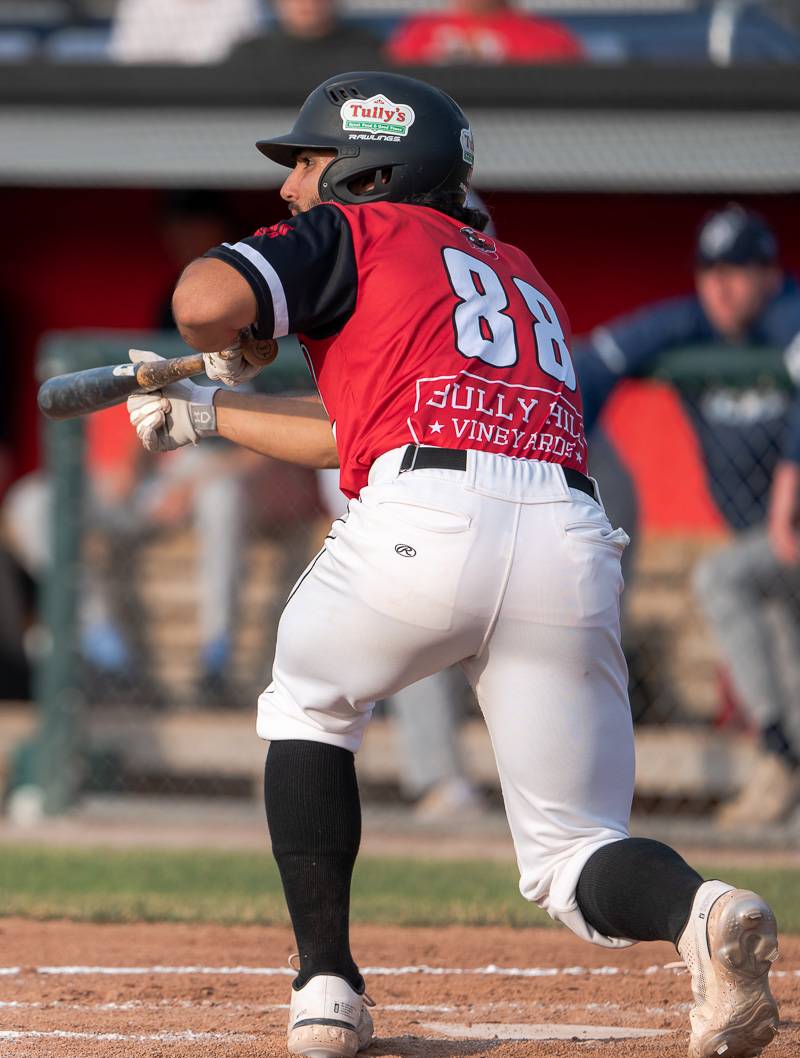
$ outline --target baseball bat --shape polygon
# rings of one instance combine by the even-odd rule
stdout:
[[[204,372],[203,354],[197,353],[177,358],[101,367],[55,376],[44,382],[38,392],[38,407],[47,418],[55,420],[68,419],[123,403],[131,393],[153,391],[175,382]]]

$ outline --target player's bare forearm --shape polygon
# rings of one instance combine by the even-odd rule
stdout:
[[[788,460],[782,460],[775,469],[771,490],[767,523],[770,542],[777,557],[784,565],[795,566],[800,560],[800,536],[798,536],[798,515],[800,511],[800,465]]]
[[[262,454],[294,464],[317,469],[339,467],[338,455],[329,420],[321,403],[316,397],[281,397],[225,391],[218,392],[215,401],[218,433],[232,442]]]
[[[218,259],[201,257],[186,268],[177,284],[172,301],[173,315],[181,336],[188,345],[201,352],[216,352],[237,344],[240,331],[254,323],[257,313],[255,297],[249,285],[236,270]]]

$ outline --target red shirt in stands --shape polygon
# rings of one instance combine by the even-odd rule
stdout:
[[[298,333],[335,432],[340,459],[342,491],[353,497],[365,485],[371,464],[384,452],[409,443],[459,449],[477,449],[507,456],[555,462],[586,471],[586,455],[581,400],[569,351],[570,327],[564,307],[522,250],[493,239],[434,209],[406,204],[374,203],[355,206],[324,204],[241,241],[208,252],[235,267],[249,281],[258,302],[258,334],[266,337]]]
[[[568,29],[554,22],[509,11],[501,11],[484,15],[464,13],[421,16],[404,23],[390,40],[387,48],[389,57],[398,64],[498,63],[532,63],[583,59],[583,50],[579,41]]]

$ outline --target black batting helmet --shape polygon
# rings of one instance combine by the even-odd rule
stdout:
[[[320,200],[350,204],[372,201],[404,201],[412,196],[437,191],[454,193],[464,198],[469,186],[474,158],[473,139],[467,119],[453,99],[444,92],[424,82],[391,72],[352,72],[331,77],[313,91],[303,105],[293,129],[286,135],[256,142],[261,153],[281,165],[292,167],[298,149],[335,150],[337,155],[323,171],[319,184]],[[358,178],[380,173],[373,190],[363,193],[352,189]]]

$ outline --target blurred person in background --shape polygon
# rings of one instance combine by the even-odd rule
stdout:
[[[149,472],[168,479],[174,467],[185,487],[168,490],[160,515],[163,528],[191,523],[195,531],[197,552],[198,618],[200,638],[199,674],[196,685],[196,705],[230,709],[244,704],[244,699],[237,689],[231,672],[235,626],[242,583],[242,553],[248,538],[248,496],[253,475],[264,474],[266,460],[217,438],[213,445],[175,452],[165,467],[155,459]],[[166,197],[162,213],[161,242],[174,268],[175,283],[186,266],[209,246],[227,240],[234,224],[225,195],[219,192],[197,189],[171,192]],[[174,282],[166,290],[154,324],[164,331],[176,330],[171,305]],[[257,494],[271,494],[274,489],[262,480]]]
[[[260,23],[263,13],[261,0],[119,0],[113,23],[110,50],[111,59],[123,63],[174,63],[197,64],[218,63],[225,59],[234,43],[255,30]]]
[[[344,66],[373,69],[380,54],[380,42],[368,29],[341,18],[338,5],[332,0],[274,0],[271,6],[275,22],[257,36],[240,42],[233,51],[231,58],[237,64],[250,62],[268,66],[272,63],[289,64],[300,69],[306,68],[317,77]]]
[[[162,699],[150,677],[151,672],[137,594],[119,590],[120,580],[127,584],[133,568],[130,544],[141,532],[142,509],[149,511],[137,494],[139,455],[120,428],[124,421],[113,411],[90,417],[87,423],[87,460],[88,494],[85,510],[74,515],[83,519],[87,546],[81,568],[80,626],[77,643],[81,658],[80,687],[89,700],[107,703],[118,700],[158,707]],[[8,489],[0,512],[10,550],[15,560],[38,587],[42,585],[51,561],[52,487],[47,472],[41,469],[19,479]]]
[[[0,701],[25,700],[31,697],[30,669],[24,645],[26,628],[31,618],[30,612],[33,604],[32,592],[28,590],[30,583],[15,560],[0,527]]]
[[[30,673],[24,647],[24,634],[31,617],[33,602],[30,583],[14,558],[6,537],[5,525],[0,524],[0,700],[25,699],[30,696]],[[0,499],[4,495],[13,478],[13,436],[14,422],[13,411],[16,399],[15,382],[13,375],[16,357],[3,357],[5,379],[0,396]],[[4,319],[0,313],[0,350],[4,351],[10,342]]]
[[[786,683],[791,674],[777,644],[769,613],[776,607],[781,610],[783,630],[795,641],[793,655],[800,658],[800,565],[794,521],[797,506],[793,489],[800,477],[800,401],[775,385],[754,384],[745,389],[730,390],[711,377],[699,398],[681,401],[700,445],[711,495],[734,536],[730,544],[699,562],[693,576],[698,597],[712,627],[737,696],[760,735],[763,755],[738,797],[720,810],[719,820],[724,826],[777,821],[791,814],[800,801],[800,710]],[[647,374],[661,353],[671,349],[698,345],[748,347],[757,359],[759,347],[788,350],[800,332],[800,291],[795,280],[779,267],[777,239],[762,217],[733,204],[709,217],[700,229],[696,252],[695,295],[661,302],[599,327],[575,346],[574,357],[583,392],[587,433],[619,380]],[[770,518],[766,520],[773,477],[778,486]]]
[[[173,454],[165,467],[156,459],[148,471],[156,476],[184,482],[184,487],[167,492],[169,517],[161,522],[163,528],[192,523],[197,543],[198,614],[200,637],[200,672],[196,687],[195,704],[213,708],[249,707],[249,700],[233,675],[233,648],[243,582],[242,555],[253,536],[270,538],[277,550],[272,589],[274,602],[264,621],[264,635],[271,643],[283,601],[316,546],[315,533],[320,510],[313,473],[304,468],[285,465],[217,438],[207,445],[187,448]],[[224,242],[232,233],[234,222],[224,193],[207,190],[174,191],[166,197],[161,226],[161,241],[174,267],[175,282],[190,262],[203,254],[208,246]],[[170,284],[158,313],[157,326],[164,330],[176,329],[171,306],[174,283]],[[263,675],[260,671],[253,676],[260,685]]]
[[[160,237],[162,246],[174,270],[175,282],[204,239],[210,237],[227,237],[235,224],[225,194],[218,191],[202,189],[168,191],[163,198],[160,220]],[[176,330],[172,313],[171,302],[174,282],[165,291],[154,322],[161,330]]]
[[[412,17],[397,29],[387,45],[388,57],[398,64],[443,65],[457,63],[481,63],[492,64],[573,61],[585,57],[581,43],[567,28],[552,20],[539,18],[517,11],[505,0],[452,0],[448,11]]]
[[[82,687],[91,701],[134,703],[159,708],[165,699],[155,674],[147,631],[149,626],[141,594],[140,561],[144,545],[163,534],[191,524],[197,540],[197,605],[199,632],[198,674],[191,695],[191,705],[230,708],[243,704],[230,678],[233,631],[239,593],[241,551],[245,537],[246,476],[263,460],[224,442],[179,452],[164,460],[151,459],[132,445],[121,408],[87,418],[88,492],[85,525],[92,530],[83,569],[79,647],[83,662]],[[210,241],[223,241],[230,233],[231,220],[224,195],[199,190],[167,194],[161,217],[161,243],[177,277]],[[31,473],[12,485],[2,511],[12,554],[33,581],[41,583],[49,563],[51,486],[46,471]],[[153,326],[162,331],[175,329],[170,307],[173,282],[155,312]]]

